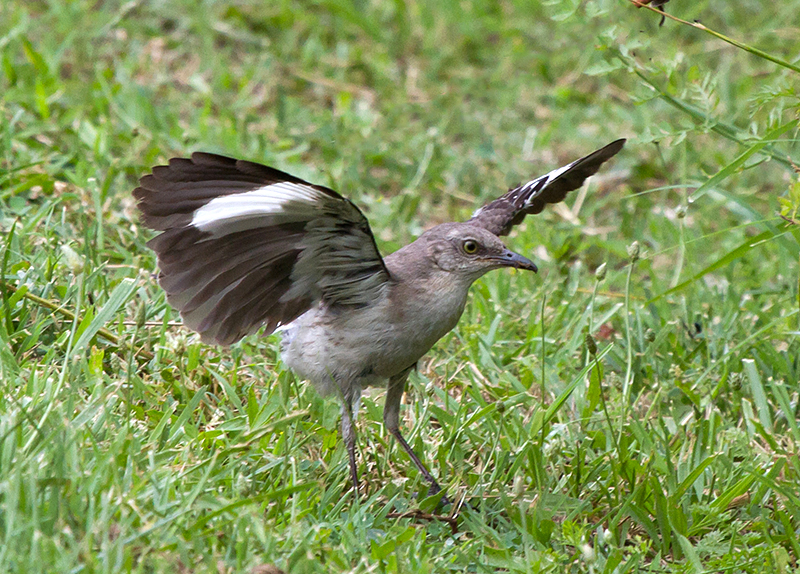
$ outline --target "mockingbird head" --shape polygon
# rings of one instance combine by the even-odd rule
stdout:
[[[439,225],[426,232],[421,238],[426,241],[429,255],[434,264],[442,270],[473,281],[491,270],[506,267],[510,267],[537,272],[537,267],[533,262],[523,256],[508,249],[496,235],[487,230],[469,223],[454,222]]]

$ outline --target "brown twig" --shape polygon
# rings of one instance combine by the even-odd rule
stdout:
[[[435,521],[439,521],[447,523],[450,525],[452,534],[455,535],[458,531],[457,519],[453,516],[449,516],[426,513],[419,510],[414,510],[400,513],[394,512],[387,514],[387,518],[411,518],[416,520]]]

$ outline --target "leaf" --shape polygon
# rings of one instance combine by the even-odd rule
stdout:
[[[688,560],[688,565],[691,566],[691,572],[700,573],[705,571],[700,561],[699,557],[691,543],[685,536],[676,533],[676,537],[683,552]]]
[[[586,375],[590,370],[595,368],[593,360],[577,374],[573,380],[550,405],[545,412],[540,425],[532,425],[532,433],[538,433],[545,424],[549,423],[567,400],[578,385],[583,382]],[[595,360],[599,362],[608,354],[613,346],[612,343],[598,353]]]
[[[0,321],[0,373],[3,381],[10,381],[14,379],[19,372],[19,365],[14,355],[11,351],[11,346],[10,339],[4,324]]]
[[[382,36],[381,29],[379,25],[355,7],[352,1],[348,0],[339,1],[329,0],[322,0],[319,4],[343,20],[348,22],[358,27],[376,41],[380,41]]]
[[[742,363],[750,385],[752,396],[758,412],[759,421],[766,430],[772,430],[773,426],[770,414],[770,408],[760,376],[757,370],[753,359],[743,359]]]
[[[792,120],[767,133],[760,141],[752,146],[730,163],[711,177],[691,194],[689,201],[694,202],[742,167],[747,160],[753,155],[761,150],[789,130],[796,127],[798,123],[797,120]]]
[[[199,404],[206,394],[206,387],[204,386],[199,389],[192,398],[172,425],[172,430],[170,438],[170,441],[174,441],[176,438],[180,438],[183,426],[186,423],[197,408]]]
[[[711,463],[717,458],[717,455],[710,455],[694,468],[687,477],[683,480],[674,493],[670,496],[670,500],[673,506],[678,507],[680,506],[680,500]]]
[[[680,291],[704,276],[744,256],[752,249],[762,242],[772,239],[775,235],[772,230],[767,230],[754,237],[748,239],[740,245],[716,261],[699,272],[689,279],[647,301],[645,305],[649,305],[664,297]]]
[[[73,355],[82,352],[83,350],[97,333],[105,324],[109,322],[119,309],[133,294],[136,288],[134,280],[130,278],[126,278],[114,289],[109,298],[97,314],[83,331],[71,350]]]

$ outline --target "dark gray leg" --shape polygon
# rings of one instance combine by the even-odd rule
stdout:
[[[341,431],[348,453],[351,479],[354,491],[358,493],[358,488],[359,484],[355,452],[356,436],[354,426],[354,419],[353,404],[348,401],[343,401],[341,409]]]
[[[389,379],[384,411],[384,423],[387,429],[407,453],[418,470],[430,485],[429,495],[435,494],[443,490],[400,433],[399,426],[399,412],[406,381],[410,372],[414,366]],[[442,501],[448,503],[447,499],[443,496]]]

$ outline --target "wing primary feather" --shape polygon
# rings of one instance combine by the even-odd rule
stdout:
[[[568,193],[580,187],[586,179],[597,172],[602,164],[618,153],[625,144],[626,139],[619,139],[592,153],[565,166],[552,171],[545,175],[512,189],[504,195],[477,210],[469,221],[474,225],[482,227],[499,236],[508,234],[513,227],[523,221],[526,215],[540,213],[546,205],[563,201]]]
[[[353,203],[327,187],[311,184],[292,175],[261,164],[198,151],[189,158],[172,158],[167,165],[154,167],[134,191],[143,224],[161,233],[147,243],[158,255],[161,282],[170,303],[180,311],[186,324],[199,332],[204,340],[228,345],[264,326],[265,334],[292,321],[315,304],[358,307],[381,296],[390,277],[365,216]]]

